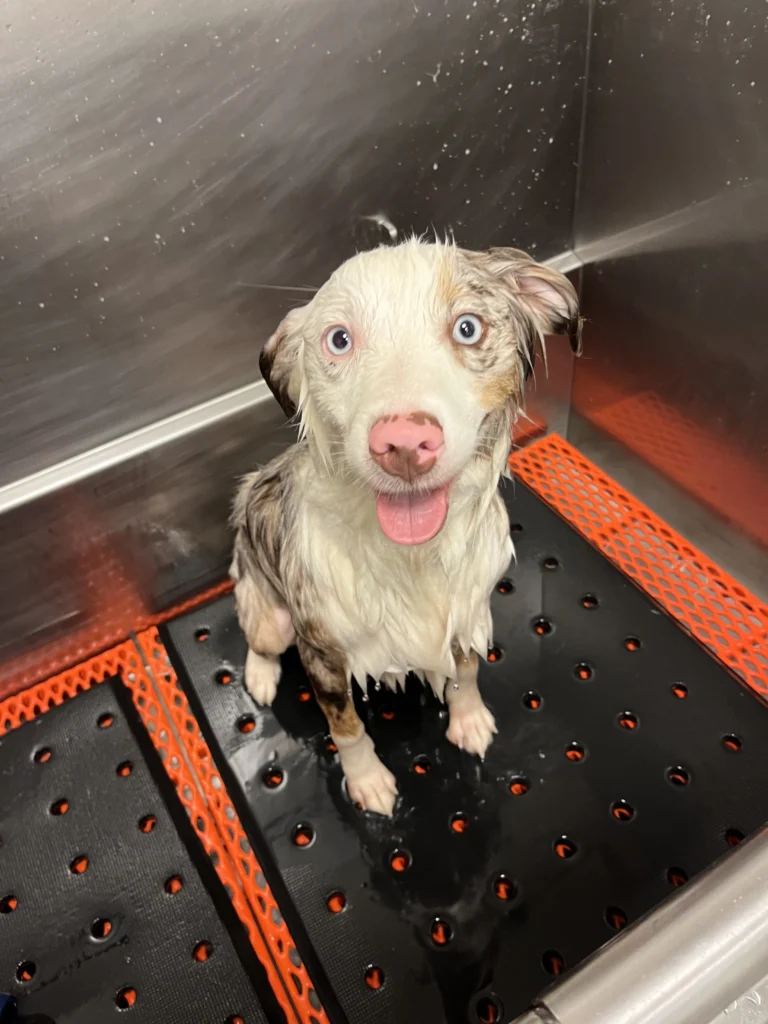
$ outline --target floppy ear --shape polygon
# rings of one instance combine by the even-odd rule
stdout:
[[[265,381],[288,418],[296,415],[299,404],[303,374],[302,361],[303,337],[301,329],[302,319],[302,308],[290,311],[267,342],[260,355],[259,366]]]

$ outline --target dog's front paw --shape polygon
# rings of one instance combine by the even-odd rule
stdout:
[[[244,677],[246,688],[249,693],[258,704],[265,705],[271,705],[275,698],[281,673],[281,667],[279,659],[265,658],[249,649],[246,660]]]
[[[349,795],[352,801],[366,811],[375,812],[389,818],[392,814],[398,793],[395,779],[391,772],[376,758],[377,765],[364,774],[354,777],[347,776],[347,786]]]
[[[484,757],[494,735],[498,731],[493,716],[489,710],[479,699],[477,702],[465,707],[453,704],[450,708],[450,717],[449,724],[446,734],[448,740],[468,753]]]

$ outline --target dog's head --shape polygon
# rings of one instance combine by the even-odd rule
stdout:
[[[395,247],[384,247],[354,256],[336,271],[309,304],[288,314],[264,349],[259,363],[266,381],[289,417],[299,412],[302,428],[329,471],[351,476],[375,494],[377,515],[385,535],[399,544],[419,544],[432,538],[444,524],[452,489],[470,467],[484,460],[498,477],[510,448],[510,432],[537,347],[548,333],[568,333],[574,350],[579,352],[581,323],[574,288],[562,274],[511,248],[469,253],[449,244],[429,244],[413,240]]]

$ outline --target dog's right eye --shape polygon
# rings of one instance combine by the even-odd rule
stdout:
[[[339,326],[333,326],[327,330],[324,339],[325,345],[329,353],[334,356],[343,356],[349,354],[354,347],[351,335],[346,328]]]

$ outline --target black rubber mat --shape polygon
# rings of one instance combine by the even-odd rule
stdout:
[[[44,1015],[56,1024],[99,1024],[123,1018],[137,1024],[266,1024],[267,1020],[284,1021],[241,926],[195,834],[124,687],[117,679],[102,684],[0,738],[0,991],[15,995],[22,1016]],[[270,1013],[268,1017],[254,989],[257,983]]]
[[[318,990],[332,1013],[337,1000],[348,1022],[499,1022],[512,1019],[559,973],[573,966],[768,819],[768,710],[604,558],[521,484],[507,490],[518,560],[494,596],[495,660],[481,669],[481,688],[500,731],[483,764],[445,741],[446,712],[417,684],[398,697],[380,691],[358,706],[381,756],[397,777],[402,797],[392,821],[359,813],[344,795],[338,758],[328,749],[324,718],[309,692],[294,650],[285,656],[283,679],[273,709],[257,709],[240,683],[246,649],[229,596],[170,623],[165,638],[247,826],[309,966],[319,962],[334,995]]]

